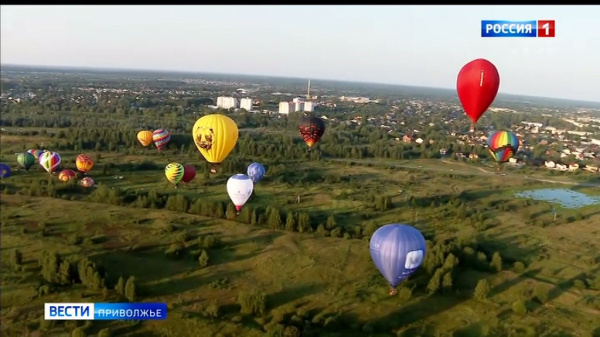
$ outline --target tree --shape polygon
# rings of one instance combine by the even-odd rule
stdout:
[[[432,295],[436,293],[440,288],[440,283],[443,270],[440,268],[435,271],[433,275],[429,281],[427,287],[427,289],[430,295]]]
[[[491,288],[489,282],[485,279],[483,279],[478,282],[474,291],[474,297],[480,300],[484,300],[488,298],[487,297]]]
[[[497,252],[495,252],[492,257],[492,259],[490,265],[492,269],[498,272],[502,271],[502,259],[499,253]]]
[[[130,276],[127,281],[125,287],[125,295],[127,299],[131,302],[135,302],[136,292],[135,276]]]
[[[296,229],[296,224],[295,217],[294,213],[290,211],[291,212],[288,212],[286,216],[286,220],[285,229],[288,231],[295,231]]]
[[[209,260],[209,256],[207,252],[203,249],[199,257],[198,256],[198,261],[201,268],[208,266]]]
[[[326,229],[330,231],[335,228],[337,224],[336,223],[335,217],[331,214],[327,217],[327,220],[325,228]]]
[[[10,258],[10,262],[14,268],[15,267],[20,266],[22,263],[22,257],[23,259],[22,253],[17,249],[15,249],[11,251]]]
[[[300,213],[298,217],[298,232],[302,233],[306,233],[311,231],[310,217],[308,214],[304,213]]]
[[[98,337],[111,337],[111,332],[110,328],[104,328],[98,332]]]
[[[237,216],[237,211],[233,203],[228,203],[227,208],[225,215],[228,220],[234,220]]]
[[[525,315],[527,312],[528,311],[525,303],[523,300],[516,300],[512,305],[512,311],[520,315]]]
[[[120,276],[117,283],[114,288],[117,293],[121,295],[124,295],[125,293],[125,284],[124,280],[122,276]]]
[[[85,332],[84,327],[76,327],[72,332],[71,336],[74,337],[86,337],[86,333]]]
[[[537,284],[533,291],[533,296],[542,304],[546,303],[548,299],[548,293],[549,293],[545,286],[542,284]]]
[[[268,219],[268,226],[272,229],[281,229],[284,227],[283,226],[279,210],[274,208],[269,212]]]
[[[442,281],[442,286],[445,291],[449,291],[452,289],[453,285],[453,281],[452,274],[451,272],[446,272],[448,273],[444,274]]]

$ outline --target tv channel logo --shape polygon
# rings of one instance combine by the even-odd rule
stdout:
[[[540,20],[518,21],[496,20],[481,20],[481,37],[539,37],[537,38],[546,37],[555,37],[555,20]]]

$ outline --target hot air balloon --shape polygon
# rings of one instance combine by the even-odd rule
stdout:
[[[27,152],[25,152],[17,154],[17,160],[18,164],[22,167],[28,172],[30,167],[34,165],[36,162],[35,156],[31,153]]]
[[[44,152],[41,150],[35,149],[31,149],[26,152],[33,154],[32,155],[36,158],[34,159],[39,160],[39,156]]]
[[[313,147],[320,139],[324,133],[325,129],[325,125],[322,119],[318,117],[313,116],[309,114],[305,113],[300,122],[299,127],[299,131],[302,138],[309,147],[309,149]]]
[[[158,129],[153,132],[153,134],[152,139],[158,150],[159,151],[161,151],[163,147],[167,145],[170,140],[171,136],[170,132],[165,129]]]
[[[477,59],[468,63],[459,71],[457,79],[457,91],[459,99],[466,113],[472,122],[472,129],[483,113],[487,110],[494,100],[499,89],[500,79],[498,71],[492,63],[484,59]]]
[[[51,151],[46,151],[41,154],[39,158],[39,162],[42,167],[49,173],[53,173],[60,165],[61,161],[61,158],[59,154],[55,152]]]
[[[241,174],[235,174],[228,179],[227,184],[227,191],[229,196],[236,208],[238,214],[240,214],[241,209],[251,196],[253,189],[253,183],[251,179],[247,175]]]
[[[190,182],[195,178],[196,174],[196,170],[194,166],[192,165],[184,165],[184,172],[183,176],[181,180],[186,184]]]
[[[153,133],[152,131],[144,130],[139,132],[138,131],[137,137],[138,141],[145,147],[149,146],[153,141]]]
[[[426,242],[422,234],[412,226],[394,223],[381,227],[374,232],[370,240],[370,251],[372,259],[374,263],[380,272],[388,282],[391,288],[390,295],[394,295],[398,284],[416,271],[423,261],[426,251]]]
[[[76,177],[76,172],[70,169],[65,169],[60,172],[58,177],[60,181],[65,182],[65,183],[70,181],[71,179],[75,179]]]
[[[80,183],[81,185],[82,186],[86,188],[94,187],[95,186],[95,182],[91,177],[87,177],[87,176],[83,178],[82,178]]]
[[[169,163],[165,168],[165,175],[168,181],[174,184],[175,188],[177,188],[177,184],[181,181],[184,175],[184,166],[179,163]]]
[[[201,117],[197,120],[193,127],[193,139],[199,151],[211,165],[210,172],[217,173],[217,165],[223,162],[236,145],[238,138],[238,128],[234,120],[222,114],[212,114]]]
[[[248,166],[247,171],[247,175],[250,177],[254,184],[261,180],[265,173],[265,169],[264,166],[259,163],[255,162],[253,162]]]
[[[491,155],[498,164],[498,170],[500,170],[502,163],[506,162],[517,153],[519,146],[519,140],[517,136],[513,133],[508,131],[497,131],[489,135],[488,141],[488,149]]]
[[[88,156],[84,154],[81,154],[77,156],[76,160],[76,164],[77,170],[84,174],[88,173],[92,168],[94,164],[94,161]]]
[[[0,178],[6,178],[10,177],[11,173],[11,169],[10,166],[4,163],[0,163]]]

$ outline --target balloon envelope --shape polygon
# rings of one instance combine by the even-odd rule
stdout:
[[[325,125],[323,119],[321,118],[310,115],[303,117],[300,122],[299,127],[299,131],[302,138],[309,147],[310,148],[314,146],[320,139],[324,133],[325,129]]]
[[[11,171],[10,166],[4,163],[0,163],[0,178],[5,178],[10,177],[11,173]]]
[[[35,159],[38,160],[40,155],[44,152],[41,150],[35,149],[31,149],[26,152],[28,152],[32,154],[33,156],[34,154]]]
[[[138,131],[137,137],[138,141],[145,147],[149,146],[153,141],[153,133],[152,131],[144,130],[139,132]]]
[[[30,167],[34,165],[36,162],[35,156],[32,153],[26,152],[22,153],[17,154],[17,160],[18,164],[26,170],[28,171]]]
[[[95,186],[95,181],[90,177],[85,177],[83,178],[82,178],[81,182],[80,182],[83,187],[87,188]]]
[[[517,136],[513,133],[509,131],[497,131],[490,134],[488,138],[488,146],[491,151],[496,151],[507,147],[512,149],[514,154],[518,151],[519,145],[519,140]]]
[[[196,170],[194,166],[192,165],[184,165],[184,172],[183,176],[181,180],[185,183],[189,183],[190,182],[195,178],[196,174]]]
[[[67,182],[71,180],[72,179],[76,178],[76,172],[72,170],[68,169],[66,169],[60,172],[58,177],[60,181],[65,182]]]
[[[76,160],[76,164],[77,170],[83,173],[88,173],[92,168],[94,164],[94,161],[88,156],[84,154],[81,154],[77,156]]]
[[[218,164],[224,161],[225,159],[234,148],[237,142],[239,135],[238,127],[234,120],[222,114],[211,114],[202,117],[197,120],[193,127],[193,136],[194,142],[200,152],[207,161],[212,164]],[[216,172],[214,166],[211,171]]]
[[[457,79],[457,91],[459,99],[466,113],[474,125],[492,103],[496,96],[499,88],[500,78],[497,68],[489,61],[485,59],[476,59],[466,64],[459,72]]]
[[[247,170],[247,174],[253,182],[254,183],[255,183],[261,180],[265,173],[265,169],[264,166],[259,163],[255,162],[253,162],[248,166]]]
[[[251,179],[246,175],[242,174],[235,174],[228,179],[227,184],[227,191],[230,198],[238,211],[239,212],[241,208],[247,201],[250,197],[252,193],[253,189],[253,183]]]
[[[59,154],[55,152],[51,151],[45,151],[40,155],[39,160],[40,165],[48,172],[51,173],[55,171],[60,165],[61,161],[61,158]]]
[[[167,145],[170,140],[171,136],[170,132],[164,129],[158,129],[153,132],[153,134],[152,139],[154,143],[159,151],[165,146]]]
[[[422,263],[426,252],[426,243],[424,237],[418,230],[411,226],[402,224],[390,224],[379,228],[375,232],[372,236],[370,242],[370,251],[372,259],[374,263],[380,272],[392,287],[396,287],[400,282],[415,272]]]
[[[179,163],[169,163],[165,168],[165,175],[167,179],[167,180],[175,185],[181,181],[183,177],[184,173],[184,166]]]

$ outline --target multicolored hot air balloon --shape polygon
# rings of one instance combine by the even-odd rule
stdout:
[[[264,166],[259,163],[255,162],[253,162],[248,166],[247,171],[247,175],[250,177],[254,184],[261,180],[262,178],[265,174],[265,170]]]
[[[32,155],[36,158],[34,159],[39,160],[39,156],[44,152],[41,150],[35,149],[31,149],[26,152],[33,154]]]
[[[177,184],[181,181],[184,175],[184,166],[179,163],[169,163],[165,168],[165,175],[168,181],[174,184],[175,188],[177,188]]]
[[[236,208],[239,215],[242,208],[248,200],[252,194],[253,188],[253,183],[251,179],[247,175],[241,174],[235,174],[228,179],[227,184],[227,191],[229,196]]]
[[[417,270],[424,260],[426,252],[426,242],[423,236],[418,230],[411,226],[403,224],[390,224],[379,228],[373,234],[370,240],[370,253],[373,261],[377,268],[388,282],[391,288],[390,295],[395,295],[398,284]]]
[[[170,140],[171,136],[170,132],[165,129],[158,129],[153,132],[152,139],[158,150],[159,151],[161,151],[163,147],[167,145]]]
[[[84,154],[81,154],[77,156],[76,160],[76,164],[77,170],[84,174],[87,174],[92,168],[94,164],[94,161],[88,156]]]
[[[57,170],[61,163],[61,158],[59,154],[55,152],[51,151],[46,151],[41,154],[39,158],[39,162],[42,167],[49,173],[52,173]]]
[[[34,165],[36,162],[35,156],[31,153],[27,152],[25,152],[17,154],[17,160],[18,164],[28,172],[30,167]]]
[[[153,141],[153,133],[152,131],[144,130],[139,132],[138,131],[137,137],[138,141],[145,147],[149,146]]]
[[[7,178],[11,176],[11,170],[10,166],[4,163],[0,163],[0,178]]]
[[[85,187],[86,188],[94,187],[95,186],[95,182],[91,177],[87,177],[87,176],[83,178],[82,178],[80,182],[81,186]]]
[[[305,113],[300,122],[299,127],[299,131],[302,138],[308,146],[310,150],[321,138],[325,131],[325,125],[323,119],[318,117],[313,116],[309,114]]]
[[[66,183],[73,179],[75,179],[77,175],[76,172],[70,169],[65,169],[59,173],[58,178],[61,181]]]
[[[491,134],[488,138],[488,149],[491,155],[498,164],[498,170],[500,170],[502,163],[506,162],[516,154],[519,148],[519,140],[517,136],[513,133],[509,131],[496,131]]]
[[[472,122],[472,131],[476,123],[493,102],[497,94],[500,83],[500,77],[497,68],[489,61],[485,59],[477,59],[468,63],[462,67],[458,74],[457,81],[457,91],[459,99],[466,113]]]
[[[194,166],[192,165],[184,165],[184,172],[183,176],[181,180],[182,181],[186,184],[190,182],[195,178],[196,174],[196,170]]]
[[[222,114],[211,114],[202,117],[197,120],[193,127],[193,139],[198,149],[203,156],[211,165],[211,173],[217,173],[217,165],[224,161],[225,159],[234,148],[237,142],[239,135],[238,127],[234,120]]]

